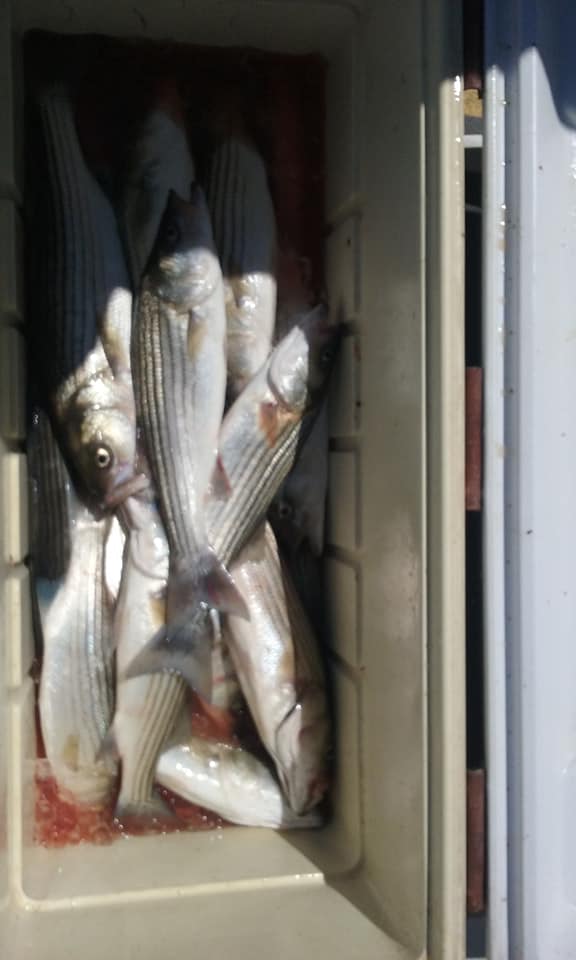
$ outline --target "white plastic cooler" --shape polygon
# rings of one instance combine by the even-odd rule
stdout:
[[[86,960],[198,956],[216,960],[262,957],[385,960],[414,957],[461,960],[464,955],[464,830],[463,601],[463,189],[458,21],[448,0],[349,2],[144,0],[21,0],[12,7],[4,0],[0,4],[0,424],[2,443],[0,506],[2,626],[1,730],[0,955],[7,960],[82,957]],[[20,39],[32,26],[63,32],[170,38],[201,44],[246,45],[282,51],[323,53],[327,61],[327,276],[331,300],[348,322],[332,408],[327,569],[338,753],[333,822],[321,831],[301,836],[236,828],[207,833],[119,840],[111,846],[49,850],[32,846],[34,737],[31,667],[32,645],[27,567],[26,464],[23,451],[25,307],[21,219],[23,152],[21,121]]]

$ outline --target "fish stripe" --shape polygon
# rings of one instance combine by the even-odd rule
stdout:
[[[215,551],[225,564],[229,563],[246,540],[259,520],[265,513],[279,485],[287,474],[294,459],[298,438],[298,424],[292,424],[283,431],[279,441],[274,449],[256,433],[247,442],[241,459],[234,467],[229,476],[232,492],[227,501],[214,503],[208,515],[209,538]]]

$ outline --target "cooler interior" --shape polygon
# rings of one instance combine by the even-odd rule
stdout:
[[[177,951],[202,950],[211,958],[267,955],[396,958],[427,954],[429,894],[427,748],[426,561],[426,388],[423,70],[424,11],[417,1],[400,5],[327,2],[159,2],[22,0],[12,8],[0,7],[2,130],[0,140],[0,356],[1,504],[2,678],[0,896],[5,958],[61,958],[74,945],[85,958],[177,956]],[[293,53],[320,53],[326,60],[326,275],[330,301],[347,325],[330,404],[330,457],[326,573],[332,683],[335,699],[337,756],[332,821],[320,831],[295,834],[241,828],[120,840],[111,845],[46,849],[33,845],[35,736],[31,668],[33,648],[28,570],[24,371],[26,300],[22,269],[23,227],[21,214],[25,142],[22,121],[21,37],[32,27],[67,33],[96,32],[119,37],[155,37],[208,45],[237,45]]]

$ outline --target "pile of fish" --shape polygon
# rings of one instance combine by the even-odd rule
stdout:
[[[276,331],[275,218],[264,163],[253,145],[240,138],[223,139],[214,151],[202,186],[197,180],[177,90],[166,83],[142,124],[113,203],[91,173],[79,143],[70,93],[60,84],[42,88],[36,97],[47,174],[35,215],[44,228],[32,237],[32,353],[36,402],[28,441],[33,525],[31,561],[41,638],[40,720],[45,752],[60,791],[79,804],[102,806],[115,802],[117,819],[163,815],[158,785],[235,823],[276,828],[307,827],[321,823],[318,807],[327,789],[330,734],[325,682],[317,642],[268,518],[285,519],[290,496],[297,506],[302,484],[298,469],[326,439],[323,399],[340,337],[323,304],[301,311]],[[234,710],[240,701],[247,705],[260,741],[258,747],[198,736],[190,719],[190,689],[209,709]],[[305,469],[322,502],[327,482],[320,458],[317,474]],[[310,534],[317,553],[322,549],[322,524]]]

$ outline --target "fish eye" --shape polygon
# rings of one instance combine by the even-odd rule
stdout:
[[[108,447],[102,445],[96,448],[95,453],[95,463],[98,468],[102,470],[108,469],[111,465],[114,457]]]

